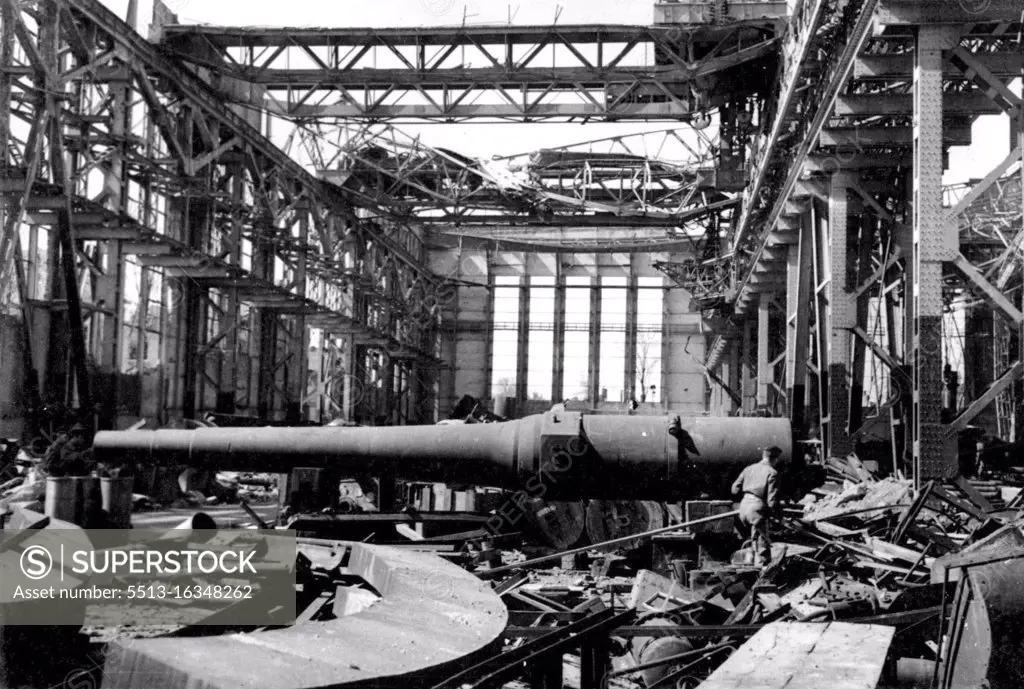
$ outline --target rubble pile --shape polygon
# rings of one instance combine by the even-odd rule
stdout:
[[[949,634],[937,634],[941,618],[953,611],[958,557],[1024,557],[1024,523],[1015,512],[1003,512],[972,485],[962,480],[949,484],[930,483],[917,490],[908,482],[894,478],[878,479],[855,464],[834,481],[804,498],[801,509],[786,509],[772,524],[772,563],[764,568],[750,567],[742,549],[727,562],[716,561],[704,547],[699,547],[700,558],[674,568],[685,575],[669,577],[643,568],[626,579],[615,566],[607,577],[609,562],[623,563],[623,557],[592,550],[589,569],[576,573],[563,569],[514,573],[497,585],[514,617],[508,640],[511,647],[524,642],[516,633],[537,634],[527,628],[553,626],[607,609],[633,609],[636,620],[612,633],[611,675],[619,686],[669,686],[688,677],[680,686],[696,686],[760,629],[771,623],[848,622],[896,627],[889,657],[901,660],[891,667],[910,668],[930,678]],[[579,660],[574,656],[567,656],[566,687]],[[643,637],[648,626],[657,629]]]

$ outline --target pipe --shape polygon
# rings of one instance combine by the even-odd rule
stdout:
[[[782,462],[788,460],[793,448],[791,426],[787,419],[625,416],[603,416],[553,410],[547,413],[501,423],[387,427],[209,428],[191,430],[107,431],[96,434],[93,448],[99,461],[128,461],[231,470],[286,472],[295,467],[327,467],[339,472],[373,474],[386,473],[398,478],[430,482],[456,482],[512,489],[525,488],[530,497],[561,500],[588,498],[678,500],[703,487],[695,480],[707,474],[735,476],[742,466],[759,460],[763,448],[774,444],[783,450]]]

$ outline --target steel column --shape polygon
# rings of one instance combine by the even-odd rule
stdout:
[[[828,438],[831,431],[829,397],[828,345],[829,341],[828,321],[828,306],[825,293],[829,285],[829,263],[827,259],[827,208],[823,208],[824,204],[815,199],[811,205],[811,233],[813,244],[814,328],[815,332],[814,355],[816,376],[815,387],[818,404],[818,420],[820,428],[823,454],[828,446]]]
[[[914,384],[913,468],[915,483],[919,486],[931,479],[952,478],[958,471],[956,439],[947,434],[941,415],[943,384],[942,328],[943,312],[942,286],[944,261],[952,260],[959,248],[955,229],[947,223],[942,205],[943,143],[943,51],[953,47],[957,40],[956,29],[938,26],[921,26],[918,31],[915,55],[914,92],[914,183],[913,187],[914,265],[913,316],[915,335],[913,344]]]
[[[742,329],[740,351],[740,393],[742,402],[740,408],[741,415],[749,415],[753,407],[751,403],[752,389],[755,384],[755,372],[752,367],[752,363],[754,355],[753,348],[753,322],[748,318],[742,322]]]
[[[853,354],[849,403],[849,428],[851,433],[855,433],[863,424],[863,409],[864,385],[867,343],[862,339],[856,336],[853,340]],[[872,215],[862,214],[860,220],[860,231],[857,249],[858,255],[855,285],[860,286],[868,280],[872,273],[871,258],[874,252],[876,221]],[[855,296],[850,308],[855,309],[854,317],[855,325],[864,332],[868,332],[869,304],[874,291],[870,289]],[[887,259],[883,255],[882,262]]]
[[[807,432],[805,413],[807,371],[809,340],[811,292],[813,265],[813,245],[810,213],[803,213],[800,218],[799,238],[797,243],[789,246],[788,264],[787,315],[787,335],[786,388],[790,418],[796,434],[802,434]]]
[[[217,410],[227,413],[235,413],[239,387],[240,303],[237,286],[226,289],[225,325],[229,328],[224,355],[224,362],[219,382]],[[229,228],[231,240],[228,260],[232,265],[241,266],[242,256],[242,224],[237,213],[232,213]],[[237,163],[228,167],[231,200],[235,208],[241,207],[244,197],[243,165]]]
[[[849,423],[850,362],[852,329],[856,322],[856,311],[854,306],[848,266],[849,260],[848,192],[852,179],[849,173],[837,172],[831,176],[829,192],[828,228],[829,264],[828,331],[828,356],[829,439],[826,447],[827,457],[846,457],[852,450]]]
[[[765,410],[768,405],[768,392],[773,379],[773,372],[771,368],[769,343],[770,331],[770,309],[771,295],[762,292],[758,306],[757,364],[757,389],[756,400],[758,410]]]
[[[306,382],[309,360],[309,329],[306,325],[306,317],[301,313],[293,316],[294,321],[295,351],[290,363],[288,386],[289,390],[288,408],[286,412],[289,421],[294,422],[307,419],[308,415],[301,405],[306,391]],[[302,300],[306,298],[308,289],[307,278],[307,259],[305,254],[300,254],[295,261],[295,290]],[[302,246],[308,245],[310,222],[310,209],[307,203],[301,203],[298,208],[298,240]]]

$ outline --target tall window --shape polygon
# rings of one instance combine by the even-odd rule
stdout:
[[[494,282],[494,310],[492,330],[491,392],[492,396],[503,393],[514,399],[516,393],[519,319],[519,278],[514,276],[496,276]]]
[[[530,282],[529,335],[527,372],[527,394],[530,399],[549,400],[551,395],[552,381],[554,333],[553,329],[555,298],[555,277],[531,277]]]
[[[614,278],[606,277],[601,279],[601,329],[600,352],[600,401],[619,402],[624,401],[625,333],[627,292],[627,278]]]
[[[565,349],[563,359],[563,398],[585,402],[588,398],[588,379],[590,343],[589,335],[591,300],[590,277],[566,277]]]
[[[659,277],[638,278],[637,327],[636,358],[635,367],[635,397],[639,402],[656,403],[661,402],[662,350],[662,334],[664,299],[664,279]]]

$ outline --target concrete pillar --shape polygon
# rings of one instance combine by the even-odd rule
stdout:
[[[700,415],[706,411],[705,390],[705,373],[699,362],[706,360],[706,338],[701,332],[701,313],[692,309],[689,294],[680,287],[667,288],[663,309],[662,400],[667,410],[685,415]]]
[[[521,402],[529,399],[528,388],[528,377],[529,369],[528,362],[530,335],[530,301],[531,293],[528,275],[523,275],[520,279],[519,312],[518,325],[517,374],[516,381],[517,399]]]
[[[601,336],[601,297],[600,278],[594,278],[591,286],[590,301],[589,347],[588,382],[588,394],[591,404],[596,406],[600,401],[600,374]]]
[[[556,264],[556,275],[553,324],[553,349],[551,401],[555,405],[565,399],[564,381],[565,337],[567,295],[566,290],[566,282],[559,259]]]
[[[638,327],[638,278],[631,272],[627,285],[626,296],[624,370],[624,397],[626,401],[639,398],[636,392],[636,384],[637,372],[636,368]]]

